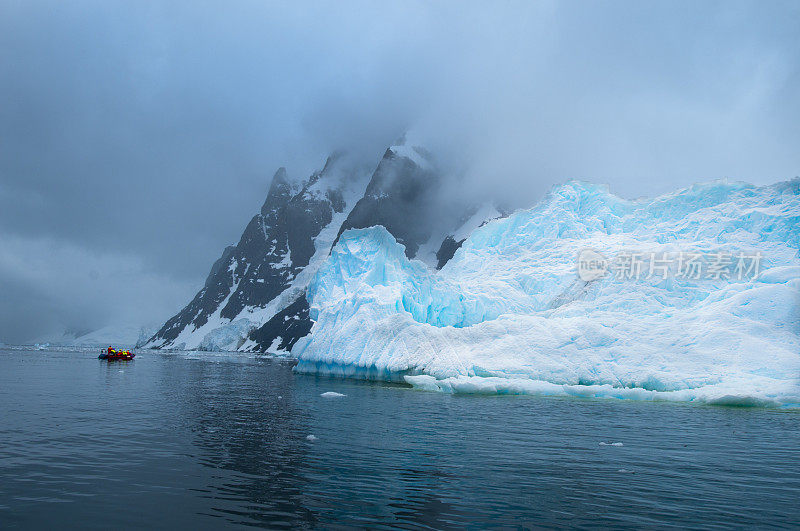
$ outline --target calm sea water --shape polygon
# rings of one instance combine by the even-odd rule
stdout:
[[[401,386],[294,375],[291,362],[234,355],[143,353],[131,362],[102,362],[92,353],[0,350],[0,527],[171,527],[214,528],[239,525],[273,527],[544,527],[589,526],[686,527],[800,525],[800,413],[795,411],[571,399],[455,396],[410,390]],[[323,398],[323,392],[343,393],[345,397]]]

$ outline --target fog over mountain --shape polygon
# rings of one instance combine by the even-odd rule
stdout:
[[[329,154],[344,149],[354,165],[373,172],[390,146],[407,131],[432,155],[446,175],[444,192],[465,201],[490,197],[517,206],[534,204],[551,185],[575,178],[609,184],[614,193],[629,198],[666,192],[699,181],[727,178],[766,184],[800,175],[800,5],[788,2],[695,2],[491,3],[360,2],[292,4],[246,1],[226,5],[201,2],[5,1],[0,8],[0,342],[23,342],[68,329],[87,331],[114,324],[161,325],[193,299],[225,246],[235,244],[266,198],[277,168],[285,167],[288,181],[299,183],[324,166]]]

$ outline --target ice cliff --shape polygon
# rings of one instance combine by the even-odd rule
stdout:
[[[459,393],[526,393],[745,404],[800,406],[800,179],[764,187],[724,182],[702,184],[651,200],[625,201],[600,186],[574,181],[553,189],[538,206],[490,222],[472,231],[440,271],[407,256],[405,248],[382,226],[345,230],[307,288],[306,297],[313,326],[292,348],[298,371],[403,381],[420,388]],[[593,278],[578,274],[577,258],[586,254],[599,260],[606,275]]]

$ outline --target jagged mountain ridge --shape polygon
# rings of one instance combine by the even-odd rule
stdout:
[[[344,183],[337,181],[327,182],[337,164],[338,155],[329,157],[324,168],[310,177],[299,190],[293,188],[283,167],[274,176],[266,199],[259,213],[251,219],[237,245],[226,248],[212,267],[204,286],[184,309],[165,323],[146,345],[151,348],[199,348],[205,335],[240,318],[247,312],[252,318],[256,312],[285,291],[300,272],[305,268],[316,251],[314,240],[336,215],[343,213],[346,207]]]
[[[340,228],[336,238],[337,242],[344,231],[350,229],[381,225],[396,237],[398,242],[404,245],[406,254],[410,258],[415,258],[420,246],[431,238],[433,228],[429,222],[431,211],[435,208],[438,190],[441,183],[440,175],[430,162],[428,154],[418,148],[411,148],[412,152],[389,148],[385,153],[378,165],[362,198],[358,202]]]
[[[383,225],[405,245],[407,257],[422,259],[432,267],[441,267],[453,254],[442,250],[446,238],[464,232],[466,225],[475,224],[475,215],[490,215],[474,226],[499,215],[496,210],[471,207],[443,208],[442,175],[429,152],[401,141],[387,149],[372,174],[356,175],[342,163],[342,154],[331,155],[323,168],[299,187],[293,187],[283,167],[276,172],[261,211],[251,219],[237,245],[227,247],[213,266],[204,286],[187,306],[164,324],[145,346],[152,348],[288,352],[298,339],[308,334],[312,326],[305,290],[314,273],[346,229]]]

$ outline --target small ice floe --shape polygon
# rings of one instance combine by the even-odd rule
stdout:
[[[336,392],[328,391],[330,392],[325,392],[320,395],[321,397],[326,398],[335,398],[344,397],[347,395]]]
[[[306,436],[306,440],[310,441],[308,442],[313,442],[317,440],[317,438],[315,435],[311,434]]]
[[[281,399],[282,399],[282,396],[280,395],[276,398]]]
[[[620,442],[600,442],[599,445],[602,446],[609,446],[622,447],[624,443]]]
[[[635,472],[634,471],[623,468],[618,470],[619,473],[635,474]]]

